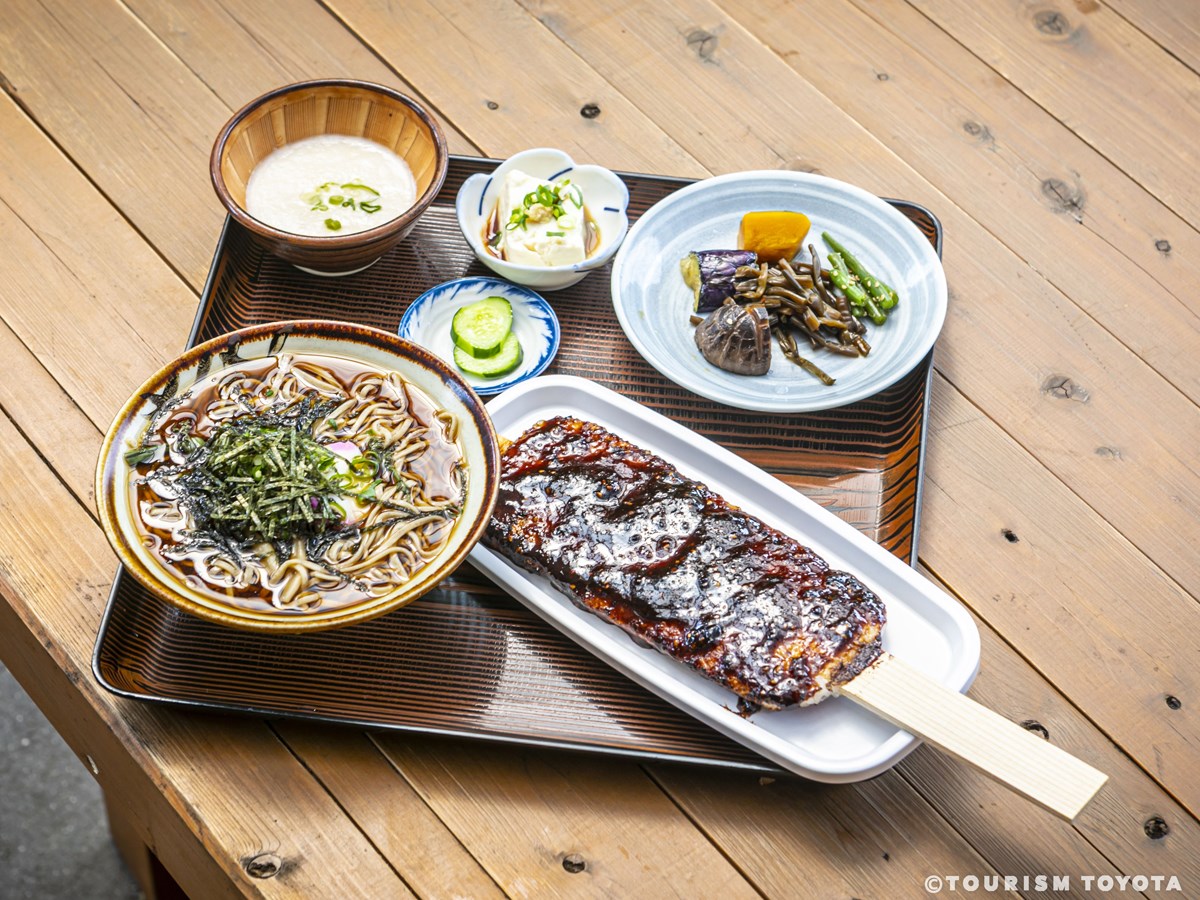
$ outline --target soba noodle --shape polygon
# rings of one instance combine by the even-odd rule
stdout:
[[[466,475],[457,441],[457,420],[396,374],[322,356],[283,354],[229,367],[197,383],[180,401],[161,410],[150,426],[138,452],[151,458],[138,463],[131,496],[146,545],[197,590],[245,607],[278,609],[301,613],[344,606],[389,593],[406,582],[435,556],[450,534],[464,497]],[[334,504],[311,497],[312,509],[337,509],[337,520],[319,520],[305,533],[270,541],[258,530],[237,532],[206,518],[205,496],[194,487],[204,481],[204,467],[223,461],[212,448],[223,429],[256,429],[276,435],[291,427],[317,443],[323,465],[344,488]]]

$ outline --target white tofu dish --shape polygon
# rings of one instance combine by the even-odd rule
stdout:
[[[545,181],[514,168],[508,172],[502,184],[496,208],[488,223],[484,239],[487,250],[498,258],[520,265],[548,267],[574,264],[584,261],[599,244],[598,227],[588,212],[582,190],[568,179],[554,182]]]

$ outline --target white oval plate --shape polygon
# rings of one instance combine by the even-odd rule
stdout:
[[[435,286],[416,298],[404,313],[398,331],[399,336],[425,347],[455,368],[456,373],[480,395],[496,394],[542,372],[554,358],[560,344],[560,326],[555,313],[546,300],[532,290],[491,277],[471,277],[454,280]],[[452,318],[459,308],[491,296],[501,296],[511,303],[513,311],[513,327],[524,353],[522,363],[514,370],[502,376],[487,378],[464,372],[455,365],[451,335]]]
[[[498,433],[513,439],[538,421],[571,414],[596,423],[669,461],[685,476],[700,481],[732,503],[818,552],[832,567],[853,573],[886,601],[883,648],[952,690],[965,691],[974,679],[980,661],[980,638],[972,617],[955,599],[844,521],[798,491],[695,432],[615,392],[578,377],[553,375],[535,379],[489,402],[486,407]],[[792,772],[820,781],[837,783],[863,780],[882,773],[918,745],[918,739],[841,696],[811,706],[761,712],[742,718],[735,693],[658,650],[636,642],[618,626],[577,605],[543,576],[525,571],[481,543],[472,550],[470,561],[498,584],[573,640],[657,695]]]
[[[704,397],[742,409],[779,412],[808,412],[845,405],[878,393],[915,367],[931,349],[945,319],[948,292],[941,262],[923,234],[898,210],[860,188],[822,176],[790,171],[750,171],[714,177],[685,187],[651,207],[632,227],[614,262],[611,289],[615,312],[630,342],[665,377]],[[813,243],[824,258],[828,253],[820,234],[827,229],[875,275],[896,289],[901,299],[884,326],[867,325],[871,354],[865,358],[847,358],[821,350],[805,354],[837,381],[828,387],[786,359],[773,341],[771,370],[764,376],[741,376],[709,364],[696,347],[690,323],[694,297],[682,278],[678,263],[692,250],[735,249],[741,216],[754,210],[790,210],[805,213],[813,224],[804,244]]]

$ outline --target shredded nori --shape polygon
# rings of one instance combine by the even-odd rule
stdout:
[[[246,541],[288,542],[297,537],[312,537],[342,526],[346,513],[335,501],[347,492],[347,480],[336,470],[336,457],[312,437],[312,425],[329,414],[335,401],[320,402],[310,394],[289,410],[258,412],[235,419],[217,428],[206,442],[190,436],[190,428],[176,436],[177,447],[188,455],[185,466],[160,468],[157,475],[167,482],[195,523],[195,537],[211,539],[217,546],[231,540]]]
[[[189,470],[174,482],[198,529],[215,531],[231,538],[273,541],[320,534],[343,522],[345,513],[334,501],[345,492],[335,466],[335,456],[314,440],[311,434],[292,425],[263,425],[256,421],[238,420],[217,429]]]
[[[406,498],[412,489],[395,465],[394,458],[378,436],[369,439],[360,456],[349,460],[349,473],[339,474],[335,455],[312,437],[313,426],[327,418],[343,399],[324,400],[312,393],[286,410],[254,410],[245,397],[237,397],[248,412],[218,427],[207,441],[192,434],[189,422],[165,437],[172,450],[186,457],[182,464],[161,463],[147,479],[156,482],[160,494],[174,498],[191,516],[193,525],[180,542],[185,550],[214,550],[240,567],[252,544],[269,543],[277,560],[290,559],[295,551],[295,538],[303,540],[306,559],[315,561],[332,574],[345,577],[336,567],[320,561],[336,541],[357,539],[367,531],[395,524],[395,518],[366,527],[345,524],[346,512],[337,502],[340,498],[351,498],[405,513],[401,520],[418,514],[409,506],[379,497],[375,491],[384,482],[397,486]],[[433,514],[452,519],[459,511],[457,504]],[[145,446],[157,452],[161,445]]]

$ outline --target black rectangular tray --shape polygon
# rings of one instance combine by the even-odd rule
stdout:
[[[467,563],[438,588],[410,605],[370,622],[316,634],[272,636],[239,632],[190,616],[156,599],[123,570],[118,571],[96,642],[92,669],[101,685],[120,696],[189,708],[292,718],[773,771],[776,767],[641,688],[599,661],[495,587]],[[607,267],[551,297],[562,326],[562,346],[548,372],[587,376],[695,429],[802,490],[907,562],[915,562],[932,355],[889,389],[856,404],[817,413],[784,415],[744,412],[703,399],[668,381],[641,359],[626,339],[612,310]],[[457,227],[453,200],[466,177],[495,167],[493,160],[453,156],[444,188],[407,239],[364,273],[329,279],[304,273],[264,252],[230,219],[222,232],[187,346],[248,325],[297,318],[343,319],[395,331],[407,304],[430,287],[457,277],[489,273],[473,256]],[[690,181],[623,172],[630,191],[630,219]],[[913,221],[941,254],[941,226],[930,212],[911,203],[890,202]]]

